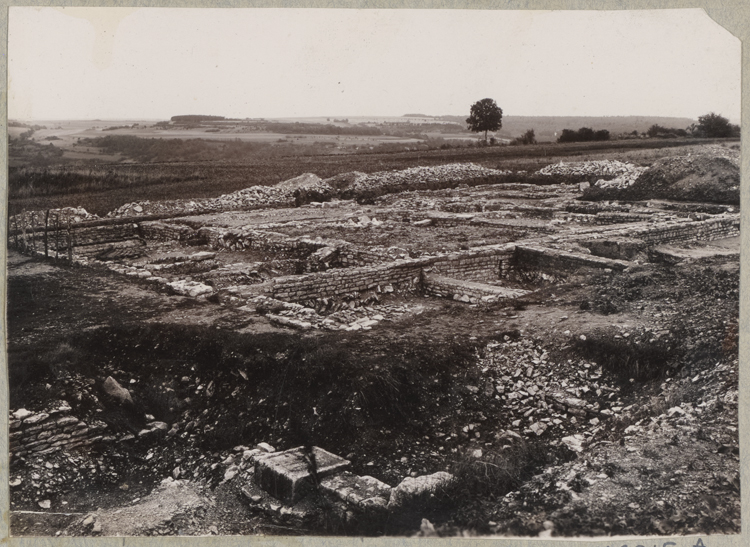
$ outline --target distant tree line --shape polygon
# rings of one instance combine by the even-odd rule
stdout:
[[[564,129],[557,140],[558,143],[575,142],[606,141],[610,139],[610,132],[607,130],[600,130],[596,131],[591,128],[583,127],[578,130]]]
[[[175,123],[197,123],[209,121],[218,121],[225,120],[224,116],[195,115],[179,115],[171,117],[171,121]]]
[[[357,125],[344,127],[328,124],[304,123],[296,122],[294,123],[268,123],[265,127],[265,131],[288,134],[298,133],[318,135],[362,135],[373,136],[382,135],[383,133],[379,128],[361,125]]]

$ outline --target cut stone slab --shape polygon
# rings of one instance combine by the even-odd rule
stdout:
[[[321,480],[320,486],[323,491],[340,499],[346,503],[362,510],[375,509],[386,509],[392,491],[390,486],[370,476],[360,476],[346,471]]]
[[[310,463],[306,457],[303,447],[292,449],[277,453],[272,453],[257,459],[255,465],[255,483],[276,498],[291,506],[307,494],[314,483]],[[316,473],[319,480],[348,469],[350,465],[349,461],[326,451],[318,447],[313,447],[312,451],[316,465]]]

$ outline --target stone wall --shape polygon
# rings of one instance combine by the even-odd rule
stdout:
[[[608,268],[614,270],[623,270],[630,264],[626,261],[610,259],[596,256],[570,252],[542,247],[527,245],[518,245],[516,249],[513,263],[515,268],[553,273],[574,271],[582,267],[593,268]]]
[[[238,250],[252,249],[273,253],[278,256],[302,257],[311,259],[306,270],[312,272],[332,268],[342,268],[372,265],[388,260],[386,253],[357,248],[354,244],[342,240],[301,237],[291,237],[282,233],[250,229],[232,230],[206,227],[198,230],[198,236],[207,241],[210,246],[217,249]]]
[[[699,240],[706,241],[738,236],[740,227],[740,214],[726,214],[721,216],[705,220],[696,221],[685,218],[659,222],[642,222],[621,226],[614,226],[610,228],[595,227],[576,230],[569,234],[546,238],[539,240],[541,244],[548,242],[570,242],[584,239],[609,238],[627,238],[640,239],[650,246],[669,243],[693,241]]]
[[[426,293],[436,296],[450,298],[467,303],[490,302],[501,300],[512,300],[523,296],[530,292],[526,290],[514,289],[455,279],[436,275],[425,275],[423,279],[423,286]]]
[[[507,275],[515,247],[510,244],[469,250],[444,256],[401,260],[371,266],[352,268],[342,268],[296,276],[277,277],[267,284],[257,286],[254,290],[259,294],[268,294],[281,300],[300,301],[320,297],[333,297],[376,289],[378,285],[392,285],[403,288],[416,289],[421,288],[422,271],[427,270],[433,274],[454,277],[476,281],[497,280]]]
[[[75,252],[77,248],[119,242],[139,238],[139,225],[132,223],[120,223],[95,226],[78,226],[72,225],[69,233],[66,227],[61,227],[60,230],[48,229],[46,236],[48,252],[56,251],[61,252],[68,250],[69,239]],[[37,229],[36,231],[16,234],[9,238],[9,242],[15,245],[19,248],[40,251],[44,251],[45,245],[45,237],[44,230]]]
[[[485,250],[471,250],[440,257],[432,260],[432,270],[435,274],[474,281],[491,281],[506,277],[511,264],[515,246],[510,245],[495,247]]]
[[[168,241],[172,240],[183,241],[194,237],[197,232],[187,225],[181,224],[166,223],[158,221],[140,222],[140,233],[145,240]]]
[[[30,455],[43,455],[65,449],[70,449],[87,446],[99,442],[115,441],[116,437],[106,434],[107,424],[97,421],[88,424],[69,415],[70,407],[63,405],[62,407],[46,412],[33,413],[22,409],[12,413],[9,423],[9,443],[11,457],[20,457]]]
[[[333,297],[376,289],[378,285],[393,285],[400,287],[418,288],[421,283],[422,264],[415,260],[361,268],[345,268],[297,276],[275,277],[270,288],[272,297],[282,300],[295,302],[322,297]]]
[[[642,227],[629,232],[628,237],[640,239],[652,246],[661,244],[699,240],[706,241],[738,236],[740,232],[740,215],[725,215],[724,216],[701,221],[684,222],[674,221],[651,227]]]

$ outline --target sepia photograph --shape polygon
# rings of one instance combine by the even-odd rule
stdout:
[[[12,537],[292,536],[432,538],[594,538],[703,536],[741,534],[739,402],[741,41],[702,9],[579,10],[11,7],[8,12],[6,303],[10,533]]]

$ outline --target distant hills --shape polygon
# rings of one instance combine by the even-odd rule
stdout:
[[[554,141],[564,129],[577,130],[586,126],[596,131],[607,130],[614,137],[620,134],[636,132],[644,133],[653,125],[674,129],[684,129],[698,121],[690,118],[654,116],[520,116],[504,115],[502,119],[502,127],[496,134],[499,138],[510,139],[520,136],[532,128],[538,141]],[[466,116],[443,115],[437,116],[411,113],[398,117],[370,116],[356,116],[341,120],[323,117],[311,118],[279,119],[273,126],[274,131],[281,131],[284,120],[287,124],[297,121],[296,125],[289,131],[304,133],[321,133],[310,129],[319,124],[340,126],[342,121],[356,134],[355,128],[369,126],[369,130],[376,126],[399,124],[410,124],[414,128],[421,125],[423,130],[435,130],[440,124],[444,124],[445,132],[462,132],[466,127]],[[229,123],[247,124],[251,122],[257,124],[258,120],[227,118],[220,116],[192,115],[178,115],[171,118],[172,124],[221,125]],[[461,127],[452,126],[447,128],[447,124],[456,124]]]

